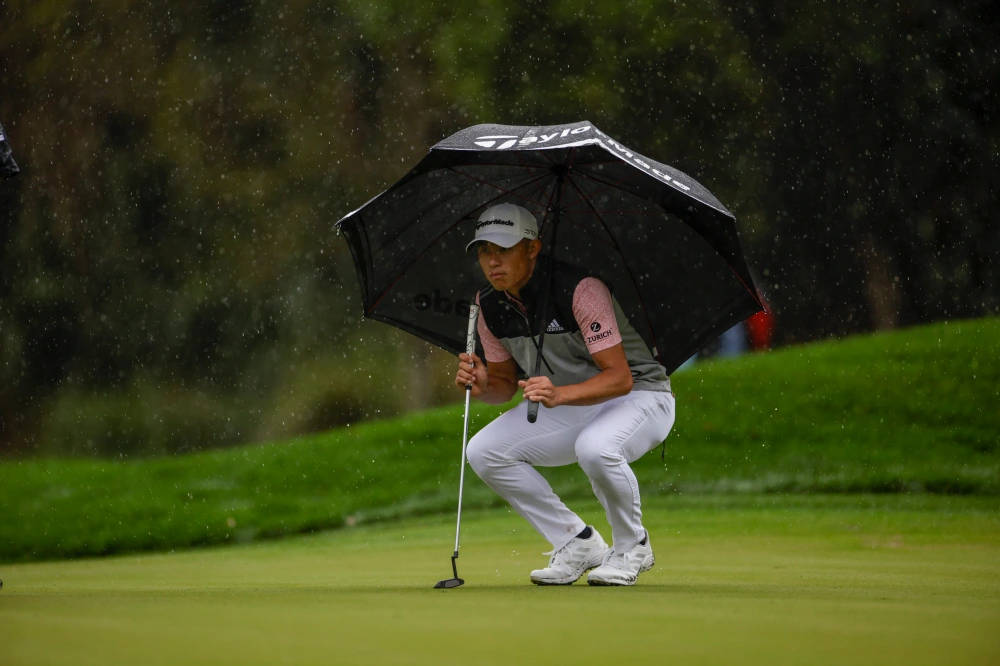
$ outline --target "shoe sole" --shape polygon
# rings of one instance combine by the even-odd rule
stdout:
[[[637,579],[632,579],[628,581],[624,580],[620,581],[613,581],[597,580],[589,577],[587,583],[591,586],[631,586],[635,584]]]

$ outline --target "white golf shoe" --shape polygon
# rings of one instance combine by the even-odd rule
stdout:
[[[649,538],[647,533],[644,544],[638,544],[627,552],[621,553],[611,550],[602,565],[594,569],[588,576],[588,583],[592,585],[613,586],[626,586],[635,584],[639,574],[652,568],[655,562]]]
[[[530,575],[531,581],[538,585],[568,585],[573,583],[581,577],[584,572],[601,564],[606,556],[609,549],[606,543],[594,527],[590,526],[592,532],[589,538],[573,538],[568,544],[557,550],[547,554],[552,554],[547,568],[532,571]]]

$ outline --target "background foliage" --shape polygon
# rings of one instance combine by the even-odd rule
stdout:
[[[1000,308],[996,261],[1000,233],[988,214],[997,189],[997,15],[987,3],[756,2],[733,7],[725,3],[559,1],[442,3],[361,0],[205,1],[183,9],[168,2],[11,0],[0,7],[0,115],[23,173],[0,184],[0,451],[141,456],[279,437],[450,401],[450,358],[380,324],[360,322],[353,267],[332,223],[404,174],[435,141],[478,122],[545,124],[588,119],[622,142],[696,176],[737,214],[750,262],[778,320],[778,344],[934,320],[995,314]]]

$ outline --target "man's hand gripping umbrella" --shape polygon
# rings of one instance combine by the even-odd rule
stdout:
[[[468,439],[468,429],[470,402],[474,379],[470,379],[466,385],[460,471],[460,478],[457,511],[456,530],[454,551],[451,560],[453,578],[438,581],[434,587],[447,589],[463,585],[465,580],[458,576],[456,560],[459,556],[459,549],[462,502],[466,461],[466,450]],[[466,354],[472,359],[475,351],[475,337],[479,306],[473,303],[470,307],[466,341]],[[473,367],[472,372],[475,368],[474,360],[469,360]]]

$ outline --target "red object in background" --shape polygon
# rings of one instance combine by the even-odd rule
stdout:
[[[774,329],[774,317],[768,309],[765,309],[756,313],[746,321],[747,328],[750,345],[753,350],[765,350],[770,349],[771,341]]]

